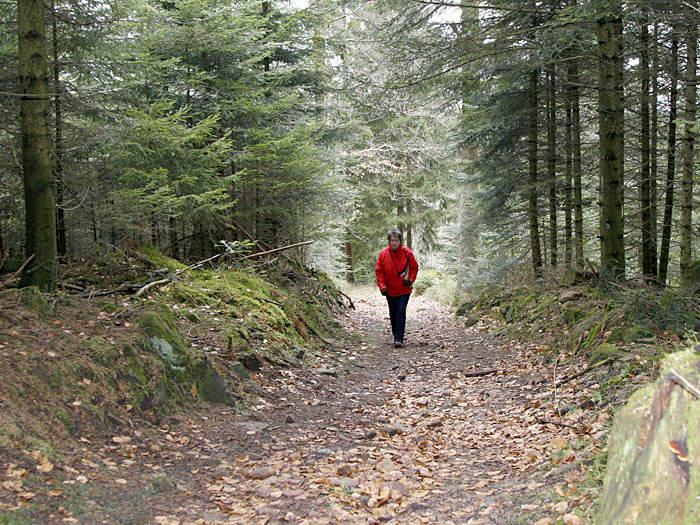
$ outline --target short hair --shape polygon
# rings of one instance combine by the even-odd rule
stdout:
[[[393,228],[388,231],[387,236],[387,241],[390,241],[392,237],[397,237],[401,242],[402,240],[402,235],[401,231],[396,228]]]

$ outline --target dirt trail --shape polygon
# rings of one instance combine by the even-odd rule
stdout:
[[[99,448],[89,443],[67,472],[85,473],[89,483],[64,484],[62,491],[82,490],[80,508],[65,508],[50,515],[48,521],[74,520],[80,523],[383,523],[533,523],[543,518],[562,519],[576,502],[573,490],[585,476],[575,462],[577,454],[561,450],[578,438],[571,428],[537,422],[552,391],[545,384],[531,385],[537,373],[535,349],[497,343],[483,327],[466,330],[458,325],[447,308],[417,296],[409,302],[406,347],[397,350],[391,347],[387,307],[378,293],[364,291],[354,297],[357,308],[342,319],[346,329],[362,334],[366,343],[330,352],[323,369],[286,369],[258,378],[263,384],[259,403],[244,415],[219,407],[177,415],[156,431],[135,432],[134,437]],[[499,372],[471,378],[467,373],[495,369]],[[560,466],[550,463],[554,454]]]

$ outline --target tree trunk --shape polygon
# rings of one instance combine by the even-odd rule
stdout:
[[[345,250],[346,272],[347,281],[354,284],[355,280],[354,260],[353,247],[350,238],[350,231],[346,231]]]
[[[697,93],[696,89],[697,77],[697,30],[695,24],[691,23],[687,28],[687,62],[685,84],[685,127],[683,157],[683,173],[681,189],[680,250],[680,285],[688,288],[693,282],[691,271],[693,265],[692,258],[692,221],[694,158],[694,144],[695,134],[692,128],[695,126]]]
[[[459,228],[457,272],[457,287],[456,296],[461,299],[467,296],[467,290],[468,274],[470,267],[476,256],[476,248],[478,241],[478,230],[475,226],[477,213],[473,200],[473,195],[477,189],[476,184],[470,181],[475,180],[476,161],[478,157],[478,148],[467,146],[461,149],[464,168],[464,177],[461,182],[460,193]],[[468,38],[476,39],[480,38],[479,27],[479,9],[465,6],[461,10],[461,27],[463,35]],[[462,112],[465,117],[470,103],[470,99],[479,88],[480,79],[466,74],[461,77]]]
[[[0,273],[3,272],[7,256],[5,251],[4,240],[2,225],[2,217],[0,214]]]
[[[549,201],[549,223],[550,253],[551,251],[550,263],[552,267],[556,267],[558,263],[557,214],[556,173],[556,141],[555,137],[556,125],[556,104],[555,67],[552,65],[548,67],[547,105],[548,109],[547,128],[547,169]]]
[[[574,231],[575,261],[576,265],[580,270],[584,267],[583,244],[583,210],[582,187],[581,142],[581,131],[580,116],[579,93],[578,82],[579,84],[578,64],[575,58],[571,63],[569,73],[569,82],[571,86],[572,139],[572,170],[574,205]]]
[[[57,252],[60,257],[65,257],[67,253],[67,249],[64,204],[63,162],[64,152],[63,129],[62,108],[60,90],[60,70],[58,48],[58,29],[56,15],[55,1],[52,1],[52,27],[53,49],[53,80],[54,90],[55,130],[54,153],[55,157],[54,170],[54,179],[56,198],[56,206]]]
[[[168,226],[169,248],[168,252],[170,256],[178,260],[181,258],[179,243],[177,235],[177,222],[175,217],[170,216],[168,220]]]
[[[406,246],[413,250],[413,229],[411,225],[410,220],[412,213],[411,201],[409,198],[406,205],[406,212],[408,216],[408,222],[406,225]]]
[[[528,208],[529,222],[530,244],[534,274],[538,279],[542,274],[542,259],[539,234],[538,215],[537,182],[538,175],[537,172],[537,154],[538,144],[537,140],[538,130],[538,98],[537,94],[538,86],[538,69],[533,69],[530,74],[530,95],[528,147],[528,162],[529,184],[528,189],[529,197]]]
[[[38,0],[18,0],[19,66],[21,94],[20,109],[24,189],[26,216],[26,254],[35,256],[19,282],[21,286],[36,285],[45,290],[55,290],[57,275],[56,209],[52,185],[49,126],[47,117],[48,105],[47,46],[43,3]]]
[[[571,91],[571,86],[567,85],[565,91],[565,172],[564,198],[565,218],[565,263],[567,267],[571,266],[573,258],[572,253],[573,244],[572,199],[572,177],[573,167],[572,128]],[[570,64],[567,69],[567,77],[570,77],[569,70]]]
[[[651,99],[650,150],[650,181],[649,185],[650,197],[650,210],[651,266],[650,276],[658,277],[658,207],[657,203],[658,195],[657,189],[658,171],[658,77],[658,23],[654,22],[654,35],[652,43],[651,83],[652,95]]]
[[[623,212],[623,133],[624,115],[623,92],[622,5],[617,1],[604,2],[600,8],[597,19],[597,43],[599,55],[598,87],[599,95],[600,176],[601,184],[600,236],[601,240],[601,268],[615,276],[624,278],[625,264]]]
[[[674,197],[674,186],[676,151],[676,126],[678,67],[678,42],[676,33],[674,28],[672,37],[670,73],[669,123],[668,134],[667,172],[665,188],[665,195],[664,210],[659,261],[659,281],[662,285],[666,284],[669,259],[670,243]]]
[[[652,276],[652,240],[651,236],[652,230],[650,178],[650,167],[649,104],[649,37],[646,17],[642,17],[641,28],[640,78],[641,82],[640,103],[641,129],[641,155],[640,178],[641,200],[641,228],[642,232],[641,257],[641,271],[644,276]]]

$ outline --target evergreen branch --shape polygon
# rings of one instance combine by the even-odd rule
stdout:
[[[531,14],[546,14],[551,15],[556,13],[556,11],[546,10],[527,9],[514,7],[508,7],[488,5],[478,4],[469,4],[455,3],[431,0],[416,0],[416,2],[420,4],[444,7],[450,7],[484,9],[498,11],[504,11]]]

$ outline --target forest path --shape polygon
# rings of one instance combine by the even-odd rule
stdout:
[[[200,435],[199,453],[217,464],[199,470],[191,481],[190,498],[162,513],[161,523],[188,522],[187,516],[203,516],[205,523],[485,523],[532,523],[543,517],[569,518],[568,523],[577,523],[556,478],[566,474],[572,484],[584,475],[567,462],[552,472],[551,455],[559,453],[571,437],[569,428],[538,423],[540,400],[551,395],[541,385],[531,385],[536,350],[497,343],[483,327],[466,330],[458,325],[449,309],[419,296],[409,301],[406,346],[398,350],[392,347],[386,302],[375,290],[357,289],[354,296],[356,308],[342,319],[346,329],[361,334],[366,342],[359,348],[344,348],[331,355],[333,361],[326,366],[338,372],[338,378],[313,370],[283,369],[264,386],[274,399],[259,405],[249,417],[229,418],[215,409],[198,421],[183,421],[172,435]],[[480,377],[467,377],[469,371],[496,369],[500,372]]]
[[[82,523],[239,524],[276,523],[382,523],[479,524],[581,522],[571,511],[576,504],[579,515],[588,503],[573,493],[587,475],[580,465],[581,429],[590,435],[592,426],[564,417],[565,425],[543,424],[537,418],[554,418],[550,407],[566,395],[553,389],[538,349],[495,340],[484,325],[464,330],[447,307],[418,296],[409,301],[405,348],[393,349],[385,300],[373,289],[356,289],[353,293],[356,307],[340,319],[347,329],[361,335],[363,343],[345,344],[327,353],[326,369],[278,369],[255,378],[262,383],[258,405],[243,414],[215,405],[177,413],[158,428],[137,433],[135,438],[114,439],[110,446],[87,446],[83,459],[74,461],[74,472],[90,469],[79,508],[61,511]],[[469,372],[497,369],[497,373],[471,378]]]

